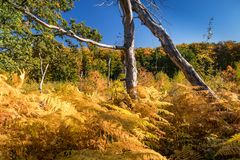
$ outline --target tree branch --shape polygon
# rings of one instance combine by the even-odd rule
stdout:
[[[133,9],[138,15],[143,24],[149,28],[149,29],[153,34],[153,35],[159,39],[166,53],[176,66],[178,66],[184,74],[190,83],[194,86],[200,86],[202,90],[206,90],[208,91],[211,98],[218,98],[217,96],[211,89],[202,79],[195,70],[190,63],[188,63],[184,57],[181,54],[173,43],[172,39],[170,38],[168,34],[165,30],[162,25],[156,22],[147,9],[141,2],[140,0],[131,0],[132,5]]]
[[[110,45],[97,42],[93,40],[84,38],[77,35],[71,30],[65,30],[64,28],[54,25],[49,24],[45,22],[30,12],[28,10],[21,7],[13,3],[8,1],[8,3],[12,5],[16,10],[20,11],[28,16],[35,21],[43,26],[44,26],[50,29],[56,30],[65,35],[73,38],[79,41],[92,44],[93,45],[95,45],[99,47],[113,49],[121,49],[125,48],[121,46]]]
[[[105,6],[109,7],[113,5],[114,3],[114,1],[112,0],[106,0],[100,3],[95,5],[95,7],[100,7]]]

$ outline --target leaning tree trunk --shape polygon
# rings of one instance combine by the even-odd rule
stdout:
[[[129,0],[120,0],[120,5],[122,9],[123,13],[123,17],[124,33],[124,38],[125,58],[125,63],[126,77],[125,82],[126,80],[126,85],[127,91],[131,97],[131,98],[136,99],[137,97],[137,89],[136,91],[137,83],[137,72],[135,55],[134,50],[134,25],[132,8],[131,1]]]
[[[207,90],[212,98],[217,98],[216,94],[209,88],[194,69],[191,64],[188,63],[180,53],[173,43],[171,39],[161,24],[158,23],[154,20],[149,12],[146,7],[142,4],[140,0],[131,0],[132,5],[133,9],[138,15],[143,24],[148,27],[153,34],[159,39],[166,53],[173,62],[176,66],[177,65],[184,74],[189,82],[194,86],[199,86],[201,90]]]

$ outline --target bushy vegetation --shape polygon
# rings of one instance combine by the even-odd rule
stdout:
[[[41,53],[43,61],[43,66],[50,64],[45,78],[49,81],[78,81],[80,77],[87,77],[91,71],[97,71],[106,77],[110,73],[110,78],[114,80],[121,78],[124,71],[124,67],[123,63],[124,55],[122,51],[95,48],[95,47],[77,49],[73,46],[68,48],[57,42],[41,36],[41,38],[33,38],[34,44],[27,46],[28,50],[21,48],[29,44],[20,44],[19,49],[12,46],[15,50],[2,50],[0,56],[0,72],[2,73],[6,72],[11,73],[18,72],[18,68],[22,69],[25,68],[28,72],[29,79],[33,80],[38,82],[41,78],[39,53]],[[234,71],[232,76],[239,79],[240,75],[239,70],[240,54],[240,43],[229,41],[228,42],[212,43],[201,43],[183,44],[176,46],[182,54],[193,66],[204,79],[209,78],[209,75],[215,76],[221,72],[226,70],[230,71],[229,68],[230,66]],[[155,76],[159,73],[165,73],[171,78],[178,74],[179,70],[171,61],[167,56],[161,47],[156,49],[148,48],[140,48],[136,49],[136,54],[137,64],[139,71],[144,70],[151,73]],[[23,51],[25,53],[19,53],[19,50]],[[8,42],[12,45],[12,41]],[[6,41],[2,44],[6,45]],[[1,46],[1,40],[0,42],[0,48]],[[109,64],[109,59],[110,61],[110,67]]]
[[[0,120],[1,134],[0,157],[4,159],[166,159],[155,151],[151,150],[146,144],[153,144],[163,136],[163,132],[161,131],[161,127],[168,125],[167,121],[158,115],[158,110],[164,110],[160,107],[170,104],[160,103],[158,95],[148,97],[153,93],[145,94],[145,98],[138,102],[133,102],[119,85],[116,89],[122,91],[116,91],[113,87],[108,96],[103,96],[97,93],[85,94],[79,90],[76,86],[69,84],[49,84],[45,90],[50,93],[41,95],[32,90],[33,84],[30,87],[29,84],[20,90],[12,87],[1,78],[0,84],[1,92],[0,96],[1,100]],[[137,112],[140,106],[136,107],[134,105],[144,105],[144,109],[151,108],[154,109],[143,115]],[[120,100],[122,104],[125,108],[117,105]]]
[[[7,76],[1,75],[0,84],[0,157],[3,159],[77,159],[81,160],[84,159],[130,159],[128,160],[143,159],[147,160],[154,159],[171,159],[176,160],[181,159],[202,159],[211,160],[240,158],[239,132],[240,130],[240,104],[239,97],[240,89],[239,81],[225,78],[221,75],[214,78],[215,82],[208,82],[222,99],[221,101],[211,102],[205,97],[205,93],[200,94],[193,89],[184,78],[181,72],[172,79],[162,72],[156,78],[152,73],[142,70],[139,79],[140,85],[138,89],[139,95],[139,99],[133,101],[126,92],[122,82],[118,80],[111,82],[111,87],[108,87],[106,78],[97,72],[90,72],[88,77],[81,80],[78,85],[69,83],[46,83],[43,95],[37,89],[38,84],[34,83],[24,83],[23,86],[19,86],[20,79],[13,82]]]
[[[34,39],[32,45],[19,45],[19,49],[13,47],[13,39],[9,39],[9,44],[14,50],[1,49],[0,58],[0,144],[0,159],[39,159],[43,160],[58,159],[94,159],[99,160],[126,159],[133,160],[138,159],[148,160],[152,159],[189,160],[196,159],[216,160],[240,158],[239,134],[240,130],[240,70],[239,43],[234,42],[182,44],[177,46],[185,58],[191,63],[222,100],[212,102],[206,97],[206,93],[197,91],[186,80],[184,76],[167,57],[162,48],[136,48],[136,55],[139,75],[138,100],[132,100],[126,92],[124,86],[124,69],[123,62],[124,56],[123,52],[92,47],[77,49],[74,45],[68,48],[55,41],[43,36]],[[38,92],[39,82],[41,78],[41,57],[44,66],[49,64],[42,94]],[[19,78],[19,72],[24,68],[27,74],[25,79]]]
[[[63,18],[63,13],[73,9],[76,0],[28,1],[17,0],[13,1],[0,0],[0,16],[0,160],[10,159],[15,160],[116,160],[192,160],[236,160],[240,158],[240,43],[231,41],[215,43],[197,43],[176,45],[178,49],[186,60],[190,62],[199,74],[216,93],[219,99],[211,99],[206,91],[199,91],[197,86],[191,86],[184,76],[167,56],[162,47],[154,48],[139,48],[135,50],[138,72],[138,83],[136,99],[131,99],[125,88],[125,71],[124,63],[130,64],[125,61],[124,49],[117,50],[98,48],[91,43],[82,44],[81,38],[90,39],[97,45],[103,38],[96,29],[86,26],[84,22],[77,22],[73,19],[67,20]],[[42,88],[39,82],[44,82]],[[135,60],[131,65],[135,67]],[[126,43],[123,48],[127,49]]]
[[[124,86],[124,67],[123,63],[124,55],[122,51],[97,48],[92,46],[78,48],[69,42],[67,47],[52,39],[47,32],[39,36],[28,35],[20,41],[7,30],[0,32],[0,74],[0,159],[39,159],[43,160],[58,159],[94,159],[98,160],[113,159],[145,160],[156,159],[188,160],[197,159],[216,160],[240,158],[239,134],[240,130],[240,103],[239,98],[240,94],[240,47],[238,42],[203,43],[183,44],[177,46],[181,53],[196,69],[222,100],[215,102],[208,101],[204,92],[196,92],[194,87],[190,86],[183,75],[168,58],[161,47],[156,49],[146,48],[136,48],[136,56],[139,75],[138,100],[132,100],[126,92]],[[41,58],[44,67],[49,64],[42,94],[38,92],[39,82],[41,78]],[[85,34],[100,40],[101,38],[97,32],[88,28]],[[27,74],[25,79],[19,79],[18,72],[24,68]],[[23,32],[16,27],[16,32]],[[73,26],[78,24],[72,21]]]
[[[210,74],[215,75],[221,71],[226,70],[229,65],[235,69],[239,67],[237,64],[240,60],[239,53],[240,44],[236,42],[228,41],[227,42],[211,43],[201,43],[183,44],[177,45],[177,47],[181,53],[186,59],[186,60],[190,62],[197,71],[199,73],[206,79]],[[138,67],[142,67],[146,69],[146,70],[155,74],[159,72],[163,72],[167,74],[171,78],[177,74],[178,70],[177,68],[166,55],[161,47],[156,49],[146,48],[140,48],[136,50],[136,55],[138,63]]]

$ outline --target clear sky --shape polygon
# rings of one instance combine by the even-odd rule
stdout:
[[[175,44],[197,42],[204,41],[203,35],[207,33],[209,18],[214,17],[213,26],[213,37],[210,41],[216,42],[229,40],[240,41],[240,0],[165,0],[164,5],[160,9],[161,16],[165,18],[167,22],[163,21],[164,26],[172,38]],[[113,5],[109,7],[106,6],[102,7],[95,7],[104,0],[80,0],[80,2],[76,2],[76,5],[74,9],[64,14],[65,19],[73,18],[80,22],[83,21],[89,26],[98,29],[103,36],[103,42],[109,44],[122,44],[123,40],[123,29],[121,19],[117,5]],[[145,26],[141,25],[140,21],[136,18],[135,22],[136,28],[136,47],[156,47],[160,45],[159,41],[155,38]]]

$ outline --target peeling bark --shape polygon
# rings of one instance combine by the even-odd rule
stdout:
[[[137,97],[137,89],[136,91],[137,83],[137,71],[135,55],[134,50],[134,28],[135,28],[134,24],[132,8],[131,1],[129,0],[120,0],[120,5],[123,12],[123,18],[122,22],[124,26],[124,41],[125,57],[126,77],[125,82],[126,80],[126,85],[127,91],[131,97],[131,98],[136,99]]]
[[[208,91],[210,96],[214,98],[217,98],[217,96],[211,89],[202,79],[195,70],[192,66],[192,65],[188,63],[180,53],[173,43],[167,32],[165,30],[162,25],[156,22],[148,11],[146,7],[142,4],[140,0],[131,0],[132,5],[133,9],[138,15],[143,24],[148,27],[155,37],[157,37],[160,41],[162,45],[162,46],[169,57],[178,68],[182,71],[189,82],[194,86],[199,86],[201,90],[206,90]]]

